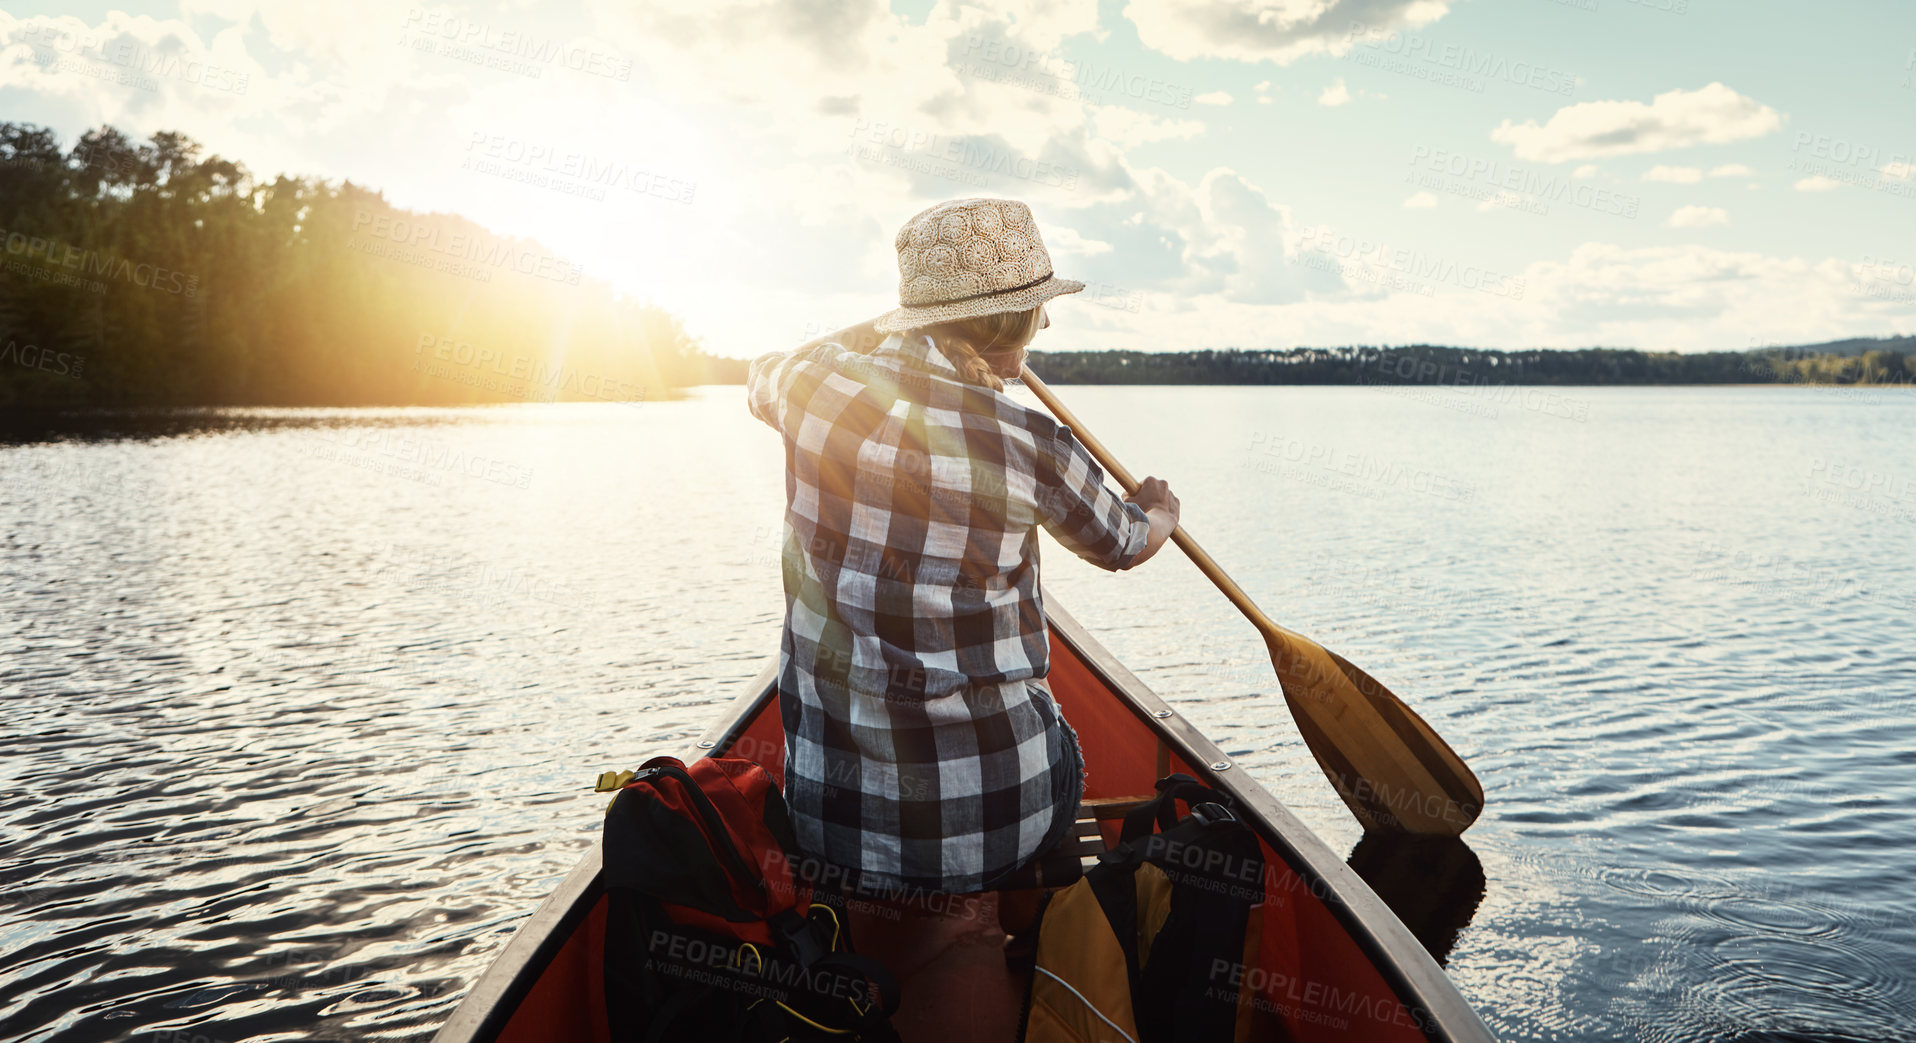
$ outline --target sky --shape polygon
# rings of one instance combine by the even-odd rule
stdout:
[[[1612,347],[1725,351],[1916,330],[1916,3],[1878,0],[1812,5],[1763,0],[1047,0],[1021,4],[835,0],[589,0],[416,6],[361,0],[186,0],[129,7],[68,0],[0,7],[0,119],[51,126],[65,143],[104,123],[138,137],[178,130],[267,180],[282,172],[366,184],[412,210],[461,213],[499,233],[534,237],[596,277],[678,314],[712,354],[750,358],[871,317],[897,303],[895,232],[915,213],[946,199],[995,195],[1030,204],[1058,274],[1090,285],[1053,303],[1037,348],[1166,350],[1429,343],[1508,349]]]

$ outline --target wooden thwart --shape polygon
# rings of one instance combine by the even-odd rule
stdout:
[[[1127,813],[1154,798],[1150,796],[1116,798],[1097,798],[1084,801],[1080,806],[1071,832],[1055,849],[1023,867],[1010,881],[1000,885],[1000,890],[1025,890],[1066,886],[1082,876],[1084,870],[1110,847],[1105,838],[1105,823],[1121,821]]]

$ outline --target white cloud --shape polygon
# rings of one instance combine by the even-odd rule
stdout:
[[[1650,104],[1632,101],[1600,101],[1580,103],[1559,109],[1541,126],[1532,120],[1518,125],[1507,119],[1491,132],[1491,140],[1512,146],[1517,158],[1555,163],[1582,158],[1660,151],[1708,143],[1724,143],[1762,136],[1781,127],[1783,118],[1774,110],[1715,81],[1697,91],[1673,90],[1656,96]]]
[[[1916,177],[1916,164],[1909,161],[1897,160],[1880,167],[1877,171],[1895,180],[1911,180]]]
[[[1693,205],[1686,205],[1675,210],[1667,221],[1668,227],[1679,228],[1697,228],[1724,225],[1729,224],[1729,215],[1724,209]]]
[[[1450,0],[1193,0],[1130,0],[1122,14],[1136,25],[1141,42],[1176,59],[1222,58],[1243,61],[1271,61],[1283,66],[1312,53],[1347,54],[1355,42],[1352,25],[1375,30],[1422,26],[1440,18],[1449,10]]]
[[[1712,168],[1709,172],[1709,176],[1713,178],[1728,177],[1751,177],[1756,173],[1749,167],[1743,164],[1725,164]]]
[[[681,314],[715,351],[736,355],[802,340],[805,323],[833,329],[895,303],[894,231],[905,218],[940,198],[987,193],[1028,199],[1063,273],[1144,293],[1140,313],[1062,299],[1053,321],[1077,329],[1084,347],[1184,348],[1425,340],[1494,346],[1603,344],[1686,349],[1733,347],[1754,336],[1808,340],[1916,326],[1916,303],[1858,298],[1839,263],[1681,247],[1631,249],[1587,243],[1562,260],[1529,263],[1522,299],[1491,296],[1445,282],[1427,297],[1302,262],[1291,208],[1247,171],[1138,168],[1126,152],[1142,143],[1190,138],[1194,113],[1117,97],[1136,112],[953,70],[996,42],[1046,54],[1099,33],[1091,0],[1044,4],[1028,15],[1009,4],[936,4],[921,24],[893,17],[881,2],[773,6],[757,0],[587,0],[598,21],[577,28],[633,64],[629,83],[549,67],[542,78],[520,77],[398,43],[408,9],[292,5],[245,0],[185,0],[194,19],[128,30],[139,40],[173,38],[256,73],[246,94],[228,97],[173,82],[149,92],[82,75],[50,78],[12,51],[0,72],[31,107],[15,116],[75,129],[110,121],[136,136],[175,126],[253,168],[342,177],[381,188],[400,205],[465,212],[503,232],[535,232],[555,250]],[[474,131],[507,134],[697,179],[697,205],[589,203],[457,169]],[[1132,1],[1131,8],[1263,12],[1270,26],[1247,35],[1243,55],[1283,63],[1311,50],[1335,51],[1350,22],[1439,17],[1446,5],[1321,0],[1317,5]],[[845,154],[857,128],[885,122],[912,134],[1075,170],[1075,191],[998,174],[979,183]],[[1589,148],[1670,136],[1688,125],[1664,112],[1651,123],[1623,121],[1615,139],[1560,134],[1559,114],[1537,130]],[[1507,243],[1437,242],[1458,268],[1495,263]],[[499,30],[538,33],[541,20],[480,5],[470,16]],[[1236,93],[1269,105],[1280,91],[1267,79]],[[1204,25],[1162,30],[1217,50]],[[928,159],[932,152],[879,145],[885,159]],[[1573,177],[1612,179],[1593,163],[1580,163]],[[1231,94],[1215,89],[1194,104],[1235,104]],[[1401,207],[1427,208],[1437,195],[1417,191]],[[633,251],[632,242],[674,242],[673,250]],[[764,307],[736,307],[742,286]],[[0,14],[0,45],[18,22]],[[610,141],[605,126],[642,129]],[[1734,163],[1709,176],[1750,176]]]
[[[1818,263],[1795,257],[1718,250],[1691,244],[1633,248],[1594,242],[1580,245],[1562,262],[1536,262],[1525,268],[1527,291],[1520,311],[1536,324],[1520,327],[1535,331],[1523,341],[1531,344],[1636,346],[1648,350],[1721,350],[1761,342],[1808,342],[1898,326],[1908,328],[1911,306],[1858,301],[1851,264],[1830,259]]]
[[[1204,132],[1204,124],[1194,120],[1178,120],[1159,116],[1124,107],[1107,105],[1098,107],[1093,114],[1099,136],[1126,147],[1165,140],[1194,138]]]
[[[1351,100],[1351,95],[1343,78],[1339,77],[1331,84],[1325,87],[1318,97],[1317,102],[1320,106],[1334,107],[1346,104]]]
[[[1434,295],[1378,287],[1361,279],[1342,291],[1315,292],[1282,305],[1258,305],[1192,291],[1149,293],[1147,307],[1136,316],[1087,306],[1062,319],[1065,305],[1053,310],[1053,322],[1075,326],[1089,317],[1123,314],[1125,325],[1095,330],[1073,329],[1075,342],[1087,348],[1189,349],[1229,345],[1247,348],[1421,342],[1507,348],[1629,346],[1650,350],[1735,350],[1753,343],[1798,343],[1916,328],[1916,303],[1858,297],[1853,262],[1714,249],[1695,244],[1639,247],[1593,242],[1577,246],[1566,255],[1506,271],[1493,284],[1523,283],[1521,298],[1478,292],[1460,285],[1466,266],[1485,263],[1463,246],[1395,244],[1452,271],[1452,278],[1417,279],[1434,284]]]
[[[1798,180],[1794,184],[1795,190],[1806,192],[1819,192],[1835,190],[1842,187],[1842,182],[1824,175],[1818,174]]]
[[[1645,172],[1642,176],[1642,180],[1652,182],[1666,182],[1684,184],[1699,182],[1703,177],[1703,172],[1697,167],[1678,167],[1658,165]]]
[[[7,60],[0,63],[0,84],[40,98],[57,98],[91,127],[110,122],[124,131],[175,129],[191,121],[203,124],[262,114],[287,101],[286,92],[248,52],[238,29],[228,28],[205,40],[185,22],[111,12],[97,26],[72,16],[36,16],[18,19],[0,11],[0,48]]]
[[[1342,277],[1293,263],[1294,225],[1289,207],[1272,202],[1261,188],[1229,168],[1216,168],[1191,187],[1157,169],[1139,175],[1139,181],[1153,209],[1156,222],[1179,247],[1177,267],[1167,272],[1167,288],[1188,296],[1214,294],[1225,301],[1249,305],[1273,305],[1303,301],[1312,292],[1343,291]]]
[[[1115,248],[1109,241],[1086,238],[1075,228],[1068,225],[1057,224],[1041,230],[1041,235],[1049,252],[1058,255],[1068,255],[1080,257],[1090,257],[1113,253]]]

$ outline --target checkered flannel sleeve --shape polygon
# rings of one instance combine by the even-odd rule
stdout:
[[[803,418],[788,416],[791,389],[800,376],[809,372],[815,377],[819,376],[819,364],[846,351],[841,345],[829,341],[818,345],[771,352],[759,356],[749,364],[746,385],[748,405],[751,414],[782,433],[790,433],[794,427],[787,421],[796,421]]]
[[[1102,468],[1069,428],[1061,425],[1048,453],[1040,452],[1037,479],[1038,511],[1046,529],[1063,545],[1093,564],[1111,572],[1129,568],[1148,543],[1150,522],[1143,508],[1120,497],[1105,484]]]

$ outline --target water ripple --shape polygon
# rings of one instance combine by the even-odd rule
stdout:
[[[429,411],[253,410],[0,449],[0,782],[0,1038],[87,1043],[180,1029],[223,1041],[426,1038],[592,840],[604,799],[589,792],[595,774],[685,746],[777,648],[782,457],[775,439],[722,387],[680,403]],[[1449,954],[1448,971],[1505,1041],[1916,1040],[1916,561],[1882,551],[1912,545],[1909,523],[1804,494],[1812,456],[1884,467],[1904,458],[1916,405],[1857,410],[1791,390],[1588,389],[1590,423],[1458,414],[1360,388],[1070,388],[1067,398],[1120,457],[1171,479],[1204,546],[1278,620],[1326,643],[1400,693],[1473,763],[1490,796],[1469,839],[1487,887]],[[1111,576],[1046,545],[1045,583],[1077,617],[1335,847],[1351,849],[1356,827],[1295,734],[1261,639],[1174,549],[1135,574]],[[1241,462],[1274,416],[1341,452],[1443,473],[1477,494],[1457,502],[1388,483],[1361,490],[1245,471]],[[390,425],[531,474],[529,490],[454,474],[407,478],[339,436]]]

